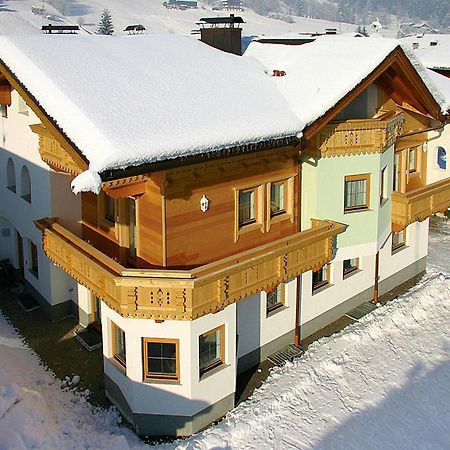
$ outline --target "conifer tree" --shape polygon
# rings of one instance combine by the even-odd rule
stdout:
[[[97,27],[97,34],[108,35],[112,35],[114,32],[114,28],[110,11],[108,9],[104,9]]]

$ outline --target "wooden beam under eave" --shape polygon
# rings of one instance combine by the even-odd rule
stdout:
[[[11,104],[11,93],[12,87],[10,83],[0,74],[0,104],[3,105],[10,106]]]
[[[17,92],[36,115],[55,140],[57,140],[61,147],[65,150],[81,171],[87,170],[89,165],[87,159],[69,138],[65,134],[42,107],[37,100],[21,83],[5,64],[0,59],[0,73]]]

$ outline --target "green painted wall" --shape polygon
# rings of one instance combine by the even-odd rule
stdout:
[[[392,177],[393,155],[393,146],[382,154],[371,154],[323,158],[316,161],[310,159],[303,162],[302,167],[302,229],[310,228],[310,218],[329,219],[349,225],[346,232],[338,236],[338,247],[357,245],[377,241],[390,224],[391,212],[390,194],[392,190]],[[348,213],[344,213],[344,176],[370,173],[370,204],[368,210]],[[386,166],[388,167],[387,172],[388,201],[384,202],[380,205],[380,182],[381,170]]]

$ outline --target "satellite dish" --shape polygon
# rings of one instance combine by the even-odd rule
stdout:
[[[382,26],[378,18],[373,22],[371,23],[370,27],[373,32],[379,32],[382,28]]]

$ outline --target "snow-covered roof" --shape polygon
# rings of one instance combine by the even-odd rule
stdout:
[[[450,79],[444,76],[429,69],[426,69],[429,77],[437,87],[443,95],[445,99],[447,109],[450,113]]]
[[[450,70],[450,35],[440,34],[426,34],[424,35],[411,36],[401,39],[401,42],[412,48],[415,55],[422,63],[425,66],[432,69],[446,69]]]
[[[311,43],[299,46],[282,46],[275,44],[263,44],[256,42],[252,42],[244,54],[246,58],[258,60],[270,74],[274,69],[286,72],[286,76],[276,78],[277,86],[301,122],[309,125],[323,115],[352,90],[385,60],[388,55],[399,45],[399,41],[385,38],[373,39],[352,38],[339,36],[323,36]],[[408,57],[444,112],[447,108],[443,96],[428,77],[424,68],[414,56],[407,52]]]
[[[303,125],[291,111],[272,80],[257,63],[219,51],[191,38],[174,35],[147,35],[128,37],[90,36],[37,35],[33,36],[0,36],[0,58],[34,97],[53,120],[88,160],[92,171],[100,172],[273,139],[295,136],[303,129]]]

